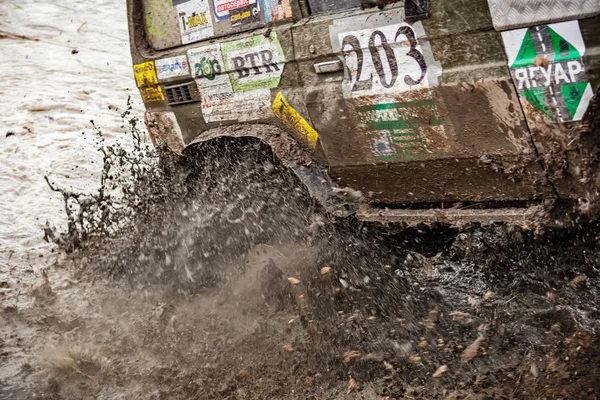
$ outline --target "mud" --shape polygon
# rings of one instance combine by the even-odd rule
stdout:
[[[323,212],[303,189],[296,176],[255,139],[238,140],[229,138],[206,144],[191,158],[159,157],[140,140],[133,118],[134,151],[128,152],[116,146],[105,148],[101,189],[92,196],[66,191],[48,181],[63,194],[69,221],[66,232],[47,227],[47,236],[61,246],[43,271],[31,268],[26,276],[16,267],[0,285],[0,398],[15,399],[426,399],[598,398],[600,388],[598,273],[600,225],[538,233],[500,226],[460,231],[444,228],[395,231],[349,219],[336,219]]]

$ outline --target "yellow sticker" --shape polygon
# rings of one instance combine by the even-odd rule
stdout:
[[[139,87],[140,93],[144,102],[164,101],[164,95],[160,86],[159,87],[155,67],[153,61],[143,63],[134,65],[133,68],[137,86]]]
[[[302,135],[307,141],[312,148],[316,148],[317,141],[319,136],[316,130],[286,101],[281,92],[279,92],[273,102],[272,109],[275,115],[289,128]]]

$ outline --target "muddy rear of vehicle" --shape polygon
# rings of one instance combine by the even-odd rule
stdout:
[[[155,145],[186,153],[217,137],[255,137],[266,143],[283,163],[292,168],[319,201],[328,207],[345,200],[365,220],[409,223],[440,222],[454,224],[504,221],[524,225],[564,221],[565,211],[551,217],[546,212],[549,205],[561,204],[567,212],[592,213],[598,196],[597,167],[599,129],[596,121],[600,105],[596,94],[600,81],[600,4],[591,0],[548,7],[542,0],[512,1],[407,0],[403,1],[229,0],[128,0],[130,35],[135,77],[147,110],[147,126]]]

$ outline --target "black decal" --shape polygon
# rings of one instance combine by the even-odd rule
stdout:
[[[254,70],[254,74],[256,75],[263,74],[260,70],[259,66],[257,66],[256,61],[259,57],[258,53],[250,53],[245,56],[245,60],[251,64],[251,65]]]
[[[368,80],[362,81],[360,79],[362,73],[363,63],[363,53],[359,41],[355,36],[349,35],[344,38],[342,45],[342,50],[348,45],[352,47],[352,51],[356,52],[357,58],[357,73],[356,80],[352,88],[352,91],[356,91],[370,89],[372,85],[372,76],[370,76]]]
[[[408,26],[403,26],[398,29],[394,40],[397,42],[400,35],[406,36],[408,40],[410,45],[410,49],[407,54],[407,55],[415,60],[419,65],[421,69],[421,74],[418,80],[415,81],[413,78],[408,75],[404,76],[404,80],[407,85],[416,85],[420,83],[425,76],[427,69],[427,65],[425,61],[424,57],[422,53],[416,49],[417,43],[416,37],[414,32],[412,28]]]
[[[272,66],[275,71],[279,71],[279,68],[277,64],[273,62],[273,53],[272,51],[267,49],[268,50],[264,50],[260,51],[262,62],[267,71],[268,72],[272,72],[271,68]]]
[[[249,69],[244,67],[245,63],[243,58],[241,57],[232,57],[231,60],[233,63],[234,70],[236,71],[238,75],[238,79],[244,78],[249,76],[250,72]]]
[[[379,76],[381,84],[386,88],[390,88],[393,87],[398,76],[398,67],[394,52],[391,46],[389,45],[385,36],[381,31],[376,30],[372,34],[369,41],[369,48],[374,66]],[[392,75],[389,84],[386,80],[385,70],[384,70],[380,56],[378,47],[376,47],[375,40],[376,37],[380,37],[381,45],[383,49]]]

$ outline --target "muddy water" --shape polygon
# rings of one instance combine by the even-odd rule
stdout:
[[[142,175],[143,186],[131,222],[122,231],[90,240],[69,258],[41,243],[41,228],[47,219],[65,228],[60,196],[48,189],[42,176],[48,174],[59,184],[85,191],[97,190],[100,156],[88,121],[93,118],[112,142],[126,137],[118,113],[108,110],[110,104],[123,107],[132,87],[123,6],[120,2],[79,2],[67,5],[20,4],[0,3],[5,39],[0,39],[2,58],[16,60],[1,72],[7,84],[0,95],[5,112],[1,126],[14,134],[2,138],[2,263],[0,267],[0,399],[368,399],[596,399],[600,395],[599,284],[599,226],[539,235],[505,228],[460,232],[444,229],[392,233],[380,227],[330,219],[305,194],[295,177],[259,146],[230,151],[233,161],[227,162],[222,146],[191,165],[176,165],[170,173],[151,174],[156,191]]]
[[[140,100],[132,77],[124,2],[115,0],[54,2],[25,1],[0,1],[0,57],[2,64],[0,71],[0,105],[1,111],[0,126],[0,188],[3,203],[0,207],[0,259],[31,256],[48,251],[42,239],[41,229],[48,220],[55,225],[65,223],[61,196],[49,190],[43,178],[46,174],[57,183],[82,189],[91,189],[97,182],[101,159],[90,122],[92,119],[102,130],[107,141],[127,141],[119,113],[108,108],[124,109],[128,96],[132,96],[136,113],[141,111]]]

